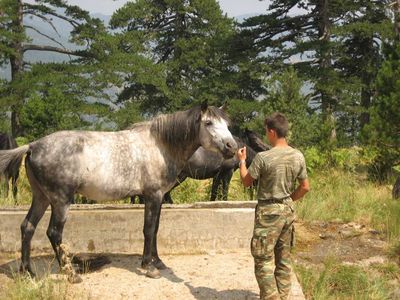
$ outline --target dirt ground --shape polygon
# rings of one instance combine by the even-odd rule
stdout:
[[[140,267],[141,258],[140,254],[114,254],[106,255],[110,262],[96,271],[90,271],[82,275],[83,282],[75,285],[68,285],[68,299],[184,299],[258,299],[258,289],[253,270],[253,260],[248,250],[234,253],[215,253],[191,255],[161,255],[162,259],[169,268],[161,272],[161,279],[151,279],[144,276],[144,272]],[[383,260],[386,243],[380,234],[359,224],[343,224],[318,222],[311,224],[297,222],[296,227],[297,240],[294,256],[295,263],[308,264],[321,264],[327,256],[340,257],[340,261],[351,263],[361,263],[378,258]],[[55,278],[59,277],[57,265],[51,256],[36,256],[33,260],[39,277],[49,273]],[[9,269],[18,270],[18,261],[9,255],[0,257],[0,299],[2,286],[13,279]],[[291,299],[302,299],[301,295],[296,296]]]

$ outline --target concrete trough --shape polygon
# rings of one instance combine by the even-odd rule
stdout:
[[[158,236],[158,249],[160,254],[222,253],[248,249],[253,229],[255,201],[248,201],[238,202],[202,202],[189,205],[163,205]],[[72,205],[64,231],[63,242],[68,245],[71,251],[75,253],[143,253],[143,232],[144,210],[143,205],[106,205],[92,204],[90,205]],[[28,207],[21,207],[17,208],[0,208],[0,252],[15,252],[20,250],[20,225],[28,212]],[[50,210],[48,210],[40,222],[32,240],[32,251],[38,253],[53,253],[52,248],[46,234],[50,216]]]

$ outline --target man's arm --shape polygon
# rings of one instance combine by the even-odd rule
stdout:
[[[306,178],[307,179],[299,180],[299,185],[296,189],[290,196],[291,197],[293,201],[295,201],[303,197],[310,189],[309,180]]]
[[[241,161],[240,166],[240,174],[241,180],[244,186],[247,187],[251,186],[254,180],[249,173],[247,169],[245,161]]]
[[[254,180],[249,173],[246,166],[246,157],[247,159],[246,147],[242,147],[244,148],[239,149],[237,155],[238,158],[240,162],[239,164],[240,174],[241,180],[244,186],[247,187],[251,186]]]

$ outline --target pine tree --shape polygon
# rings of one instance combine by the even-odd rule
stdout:
[[[171,111],[206,100],[211,103],[220,105],[226,100],[236,98],[253,100],[259,94],[259,70],[242,56],[238,55],[236,47],[240,42],[237,38],[234,22],[223,14],[216,0],[191,1],[161,0],[146,1],[140,0],[135,2],[129,2],[114,14],[111,21],[111,27],[123,32],[121,44],[127,53],[134,53],[138,51],[136,47],[130,47],[129,39],[140,39],[145,48],[140,50],[158,66],[165,79],[165,86],[150,84],[136,80],[135,76],[127,75],[127,86],[119,97],[122,102],[130,99],[141,103],[143,109],[151,114],[160,111]]]
[[[264,52],[264,62],[273,65],[275,69],[285,68],[289,65],[294,66],[304,80],[308,81],[310,100],[310,106],[318,111],[324,119],[324,124],[321,139],[344,145],[357,142],[360,130],[368,121],[368,109],[371,104],[373,92],[373,82],[381,62],[381,51],[380,46],[387,37],[387,27],[390,20],[385,7],[388,1],[368,1],[316,0],[311,1],[291,0],[271,1],[267,14],[247,19],[242,25],[254,42],[254,46],[260,52]],[[298,13],[293,13],[296,8]]]
[[[33,63],[26,61],[26,53],[30,51],[44,51],[69,55],[70,58],[76,58],[81,57],[87,59],[93,59],[95,54],[87,51],[91,45],[91,40],[95,35],[104,31],[104,25],[99,19],[91,18],[88,13],[76,6],[68,5],[66,1],[60,0],[38,0],[32,3],[26,3],[21,0],[0,0],[0,50],[0,67],[10,66],[10,82],[2,81],[3,98],[2,101],[5,107],[11,111],[11,124],[12,134],[15,136],[22,133],[20,114],[20,110],[31,94],[32,86],[29,82],[24,82],[25,73],[30,71],[30,67]],[[60,41],[41,30],[40,26],[35,27],[24,22],[24,18],[33,18],[42,22],[44,26],[47,26],[58,33],[56,26],[54,24],[54,19],[62,20],[72,28],[70,39],[71,42],[78,46],[73,49],[69,49],[63,45]],[[38,35],[47,40],[48,44],[39,44],[33,43],[27,34],[27,30],[34,32]],[[81,60],[80,63],[85,62]]]

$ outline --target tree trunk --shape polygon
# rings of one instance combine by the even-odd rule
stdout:
[[[329,16],[329,0],[319,0],[316,5],[316,9],[318,12],[318,34],[320,43],[319,56],[319,62],[320,72],[323,74],[321,79],[319,80],[323,83],[329,82],[329,79],[327,75],[332,68],[331,57],[330,43],[331,29],[331,22]],[[321,96],[321,106],[322,112],[325,117],[325,121],[328,122],[331,128],[330,137],[330,142],[336,141],[336,129],[334,113],[334,98],[326,91],[323,89],[319,91]]]
[[[370,86],[371,86],[372,81],[367,74],[366,76],[362,76],[363,85],[361,93],[361,106],[363,110],[361,114],[360,115],[360,127],[361,131],[364,127],[364,126],[368,124],[370,120],[370,116],[369,109],[371,105],[371,100],[372,94]]]
[[[11,73],[11,81],[14,82],[20,80],[23,70],[23,49],[22,40],[18,40],[13,43],[13,47],[15,51],[15,55],[10,57]],[[11,107],[11,126],[12,136],[14,137],[18,136],[21,132],[21,128],[19,118],[19,113],[18,104],[23,102],[23,93],[18,90],[14,90],[13,93],[17,99]],[[16,12],[17,18],[13,21],[12,26],[14,32],[21,34],[24,32],[23,21],[23,9],[22,0],[17,0],[18,3],[16,8]]]
[[[400,39],[400,0],[396,0],[396,3],[395,1],[393,6],[394,16],[394,20],[395,32],[397,41],[399,41]]]
[[[400,197],[400,177],[399,175],[393,187],[392,194],[393,199],[399,199]]]

